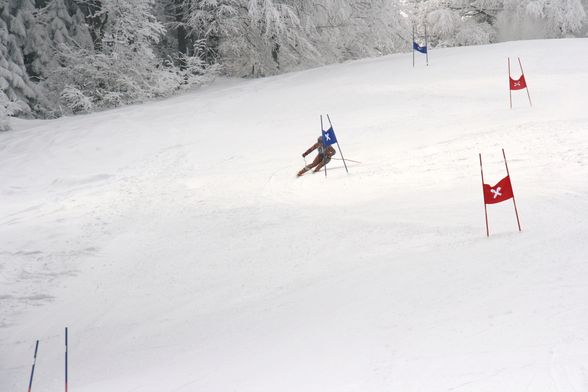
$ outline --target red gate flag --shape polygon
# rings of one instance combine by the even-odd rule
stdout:
[[[510,62],[510,58],[508,58],[508,65],[509,87],[509,91],[510,107],[512,110],[512,91],[526,89],[530,105],[532,107],[532,103],[524,72],[520,58],[518,58],[519,66],[520,66],[521,74],[520,78],[516,80],[511,77]]]
[[[490,186],[484,182],[484,178],[482,160],[481,154],[479,154],[480,162],[481,176],[483,187],[484,208],[486,225],[487,236],[489,237],[489,231],[488,218],[487,205],[499,203],[508,200],[512,198],[517,220],[517,224],[520,232],[521,228],[516,203],[510,179],[510,175],[504,149],[502,149],[507,176],[494,186]]]
[[[527,87],[526,82],[524,75],[523,75],[517,80],[515,80],[509,77],[510,83],[510,90],[519,90],[524,89]]]
[[[487,184],[483,184],[484,196],[484,200],[485,204],[494,204],[502,202],[513,198],[513,192],[511,184],[510,178],[511,177],[507,176],[494,186],[491,186]]]

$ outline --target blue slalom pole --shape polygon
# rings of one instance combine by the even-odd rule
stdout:
[[[426,57],[426,65],[429,66],[429,62],[428,51],[429,53],[428,41],[427,26],[425,22],[425,39]]]
[[[342,158],[345,168],[347,173],[349,173],[344,156],[343,155],[337,138],[337,143],[336,143]],[[328,114],[327,113],[327,117],[331,128],[333,127],[332,123]]]
[[[323,117],[324,116],[320,115],[321,125],[321,139],[323,143],[323,147],[324,153],[323,151],[324,156],[323,157],[323,161],[325,172],[325,177],[327,177],[327,173],[326,154],[326,150],[324,145],[323,134],[324,129],[323,122]]]
[[[412,35],[412,44],[411,42],[412,51],[413,69],[415,66],[415,50],[414,46],[415,42],[415,26],[413,22]]]

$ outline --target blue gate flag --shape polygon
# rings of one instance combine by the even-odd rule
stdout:
[[[322,130],[322,134],[323,144],[325,146],[331,145],[337,143],[337,140],[334,131],[333,127],[332,126],[326,131]]]
[[[427,46],[420,46],[415,42],[413,42],[413,49],[421,53],[426,54],[427,52]]]

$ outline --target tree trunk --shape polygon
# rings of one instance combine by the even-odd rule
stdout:
[[[175,0],[175,20],[178,24],[176,33],[177,35],[178,51],[185,56],[188,54],[188,46],[187,32],[184,26],[184,21],[183,0]],[[185,70],[186,64],[185,57],[180,57],[180,68]]]

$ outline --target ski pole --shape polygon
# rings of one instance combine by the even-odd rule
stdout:
[[[36,343],[35,347],[34,358],[31,371],[29,384],[28,391],[29,392],[31,392],[34,373],[36,363],[39,340],[37,340]]]
[[[69,328],[65,327],[65,392],[68,392],[68,329]]]
[[[348,161],[360,164],[363,162],[356,161],[351,159],[346,158],[345,161]],[[343,159],[336,158],[332,157],[334,158],[330,158],[333,159],[343,161]]]

